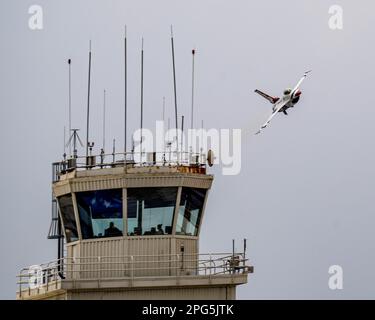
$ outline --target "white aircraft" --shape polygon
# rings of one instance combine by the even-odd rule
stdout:
[[[266,99],[273,104],[272,113],[265,123],[264,123],[256,134],[259,134],[269,124],[272,119],[278,112],[283,112],[286,116],[287,114],[286,110],[293,107],[299,101],[301,94],[299,88],[303,81],[307,76],[307,74],[312,70],[306,71],[295,87],[293,89],[289,88],[284,90],[282,98],[277,97],[273,97],[257,89],[254,91]]]

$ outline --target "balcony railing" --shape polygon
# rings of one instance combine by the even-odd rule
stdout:
[[[173,277],[206,276],[214,276],[252,272],[252,268],[245,263],[248,261],[243,253],[188,254],[182,254],[170,255],[116,256],[75,258],[66,258],[40,265],[36,265],[22,269],[17,277],[18,292],[20,296],[24,292],[31,292],[31,290],[42,287],[45,292],[56,288],[57,283],[61,281],[126,279],[133,280],[141,278]]]
[[[75,170],[82,170],[100,168],[127,167],[147,167],[151,166],[168,167],[181,167],[206,168],[206,155],[203,153],[165,151],[163,152],[136,152],[101,154],[85,156],[77,156],[65,157],[62,161],[53,163],[53,178],[54,182],[58,180],[60,174]]]

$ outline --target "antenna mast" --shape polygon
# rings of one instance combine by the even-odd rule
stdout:
[[[69,133],[70,133],[72,128],[71,127],[71,59],[68,59],[69,73]],[[69,154],[71,157],[71,146],[69,146]],[[65,138],[65,133],[64,136]],[[65,151],[64,152],[65,154]]]
[[[64,140],[63,157],[65,161],[66,155],[66,126],[64,126],[64,133],[63,142]]]
[[[106,111],[106,91],[104,88],[103,103],[103,142],[102,149],[104,152],[105,148],[105,133]]]
[[[195,49],[193,49],[192,52],[192,92],[191,109],[191,129],[193,129],[193,125],[194,111],[194,93],[195,75]]]
[[[177,102],[176,75],[175,64],[174,45],[173,30],[173,26],[171,26],[171,42],[172,54],[173,72],[174,89],[174,93],[175,111],[175,121],[176,135],[177,153],[178,155],[178,132],[177,134],[178,126],[178,119]]]
[[[203,144],[204,146],[203,141],[203,134],[204,124],[204,120],[201,120],[201,130],[202,128],[201,133],[201,149],[200,147],[201,153],[203,153]]]
[[[163,126],[165,123],[165,96],[163,96],[163,109],[162,114]]]
[[[126,162],[127,142],[127,27],[125,24],[125,28],[124,47],[124,77],[125,81],[124,86],[124,99],[125,97],[124,104],[125,102],[124,108],[125,106],[124,115],[124,148],[125,162]]]
[[[140,139],[140,144],[141,147],[140,156],[142,162],[142,151],[143,133],[143,93],[143,74],[144,66],[143,68],[144,60],[144,51],[143,47],[144,45],[144,41],[142,37],[141,57],[141,114],[140,133],[141,136]]]
[[[163,128],[163,133],[164,135],[165,133],[165,96],[163,96],[163,107],[162,112]],[[165,136],[163,135],[164,139],[163,144],[163,155],[165,161],[165,146],[166,144],[165,140]]]
[[[182,115],[181,120],[181,133],[182,131],[181,140],[181,158],[182,156],[183,148],[184,132],[184,115]]]
[[[89,120],[90,102],[90,94],[91,68],[91,41],[90,39],[89,46],[89,61],[88,80],[88,87],[87,106],[87,119],[86,138],[86,163],[87,161],[89,145]]]

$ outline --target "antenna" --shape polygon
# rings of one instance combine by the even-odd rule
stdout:
[[[193,125],[194,111],[194,93],[195,75],[195,49],[193,49],[192,52],[192,92],[191,109],[191,129],[193,129]]]
[[[165,147],[166,145],[169,146],[170,144],[170,131],[169,133],[170,127],[170,117],[168,117],[167,124],[167,129],[168,127],[167,132],[167,138],[166,136],[167,142],[165,143]]]
[[[90,102],[90,90],[91,72],[91,41],[90,39],[89,46],[89,60],[88,79],[88,87],[87,106],[87,120],[86,139],[86,160],[88,156],[89,142],[89,120]]]
[[[184,115],[182,115],[181,120],[181,133],[182,131],[181,140],[181,153],[183,152],[183,148],[184,132]]]
[[[234,261],[235,251],[235,239],[232,239],[232,261]],[[232,272],[233,274],[233,271]]]
[[[175,111],[175,122],[177,145],[177,154],[178,152],[178,135],[177,131],[178,127],[178,119],[177,98],[176,79],[175,61],[174,48],[173,27],[172,24],[171,27],[171,44],[172,54],[173,72],[174,89],[174,93]]]
[[[82,148],[83,146],[83,144],[78,134],[79,129],[71,129],[72,133],[66,145],[66,146],[71,145],[72,141],[73,143],[73,157],[76,158],[77,158],[77,140],[80,144]]]
[[[104,152],[105,148],[105,132],[106,116],[106,91],[104,88],[103,101],[103,142],[102,149]]]
[[[63,157],[65,161],[66,155],[66,126],[64,126],[64,134],[63,139],[64,143],[63,150]]]
[[[68,59],[69,77],[69,86],[68,84],[69,90],[69,96],[68,100],[69,106],[69,132],[71,132],[71,59]],[[69,154],[71,157],[71,146],[69,146]],[[64,140],[65,138],[65,132],[64,134]],[[65,146],[65,143],[64,144]],[[65,154],[65,151],[64,152]]]
[[[125,24],[125,28],[124,47],[124,95],[124,108],[125,106],[124,115],[124,148],[125,162],[126,162],[127,142],[127,27]]]
[[[113,139],[113,148],[112,153],[113,159],[113,163],[115,163],[115,139]]]
[[[201,153],[203,153],[203,132],[204,124],[204,120],[201,120],[201,130],[202,128],[201,133],[201,146],[200,150],[201,148]]]
[[[163,109],[162,114],[163,126],[165,123],[165,96],[163,96]]]
[[[243,240],[243,258],[245,261],[246,255],[247,244],[247,240],[245,237]]]
[[[141,135],[140,140],[140,148],[141,146],[140,155],[141,160],[142,158],[142,151],[143,133],[143,93],[143,82],[144,58],[144,51],[143,47],[144,45],[144,41],[142,37],[141,57],[141,114],[140,133]]]
[[[163,108],[162,112],[163,128],[163,132],[164,130],[163,134],[165,134],[165,96],[163,96]],[[165,140],[165,136],[163,135],[164,136],[163,147],[163,155],[165,161],[165,144],[166,146]]]

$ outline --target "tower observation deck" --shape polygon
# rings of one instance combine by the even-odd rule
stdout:
[[[103,154],[84,157],[74,156],[53,164],[54,177],[52,185],[54,210],[56,215],[52,222],[50,237],[60,239],[58,260],[22,269],[19,273],[17,299],[236,299],[236,285],[247,283],[248,274],[253,271],[245,254],[246,248],[241,252],[214,253],[204,254],[199,252],[199,237],[209,191],[214,177],[207,173],[206,155],[176,152],[173,160],[166,152],[159,156],[155,153],[141,154],[136,162],[134,153],[113,153],[107,155]]]

